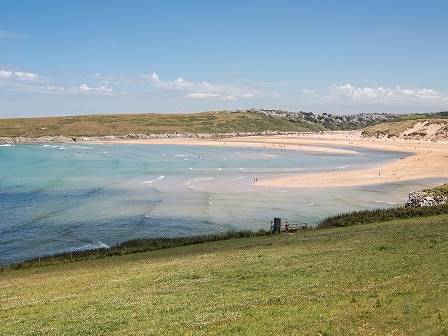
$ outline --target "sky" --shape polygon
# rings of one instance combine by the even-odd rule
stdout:
[[[115,113],[159,112],[164,113],[267,108],[340,114],[363,112],[388,112],[392,113],[435,112],[448,109],[448,1],[379,0],[371,1],[298,1],[229,0],[215,1],[192,0],[188,1],[86,0],[75,1],[21,0],[1,0],[0,8],[0,117],[15,117]]]

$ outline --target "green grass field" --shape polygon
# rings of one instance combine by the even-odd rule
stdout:
[[[0,273],[0,335],[448,335],[448,215],[442,215],[344,227],[302,231],[297,233],[234,239],[102,259],[7,271]]]
[[[296,122],[285,119],[270,117],[256,113],[232,112],[205,112],[190,114],[134,114],[112,115],[99,115],[35,118],[0,119],[0,137],[14,137],[23,136],[32,137],[61,135],[66,136],[90,136],[123,135],[134,133],[149,133],[153,134],[174,133],[190,133],[194,134],[203,133],[249,132],[268,131],[319,131],[325,129],[321,125],[302,122]]]

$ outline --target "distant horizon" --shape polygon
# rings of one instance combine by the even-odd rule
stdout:
[[[151,1],[75,2],[62,4],[53,0],[29,1],[3,2],[0,6],[3,16],[0,26],[0,118],[102,114],[153,113],[193,113],[199,111],[247,109],[253,107],[335,114],[372,113],[424,113],[448,110],[448,24],[445,19],[448,8],[448,1],[434,0],[423,4],[415,1],[398,0],[393,2],[382,0],[366,3],[353,0],[323,3],[311,3],[304,1],[281,0],[275,3],[265,0],[213,2],[202,0],[187,3],[180,1]]]

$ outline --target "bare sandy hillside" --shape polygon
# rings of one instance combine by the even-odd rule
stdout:
[[[389,138],[394,137],[405,139],[437,141],[440,140],[448,140],[448,120],[444,119],[418,119],[416,120],[409,120],[385,123],[369,127],[362,131],[362,136],[385,137]]]

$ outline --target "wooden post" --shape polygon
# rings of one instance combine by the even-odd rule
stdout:
[[[281,218],[274,218],[274,226],[273,231],[276,233],[280,233],[281,229]]]

